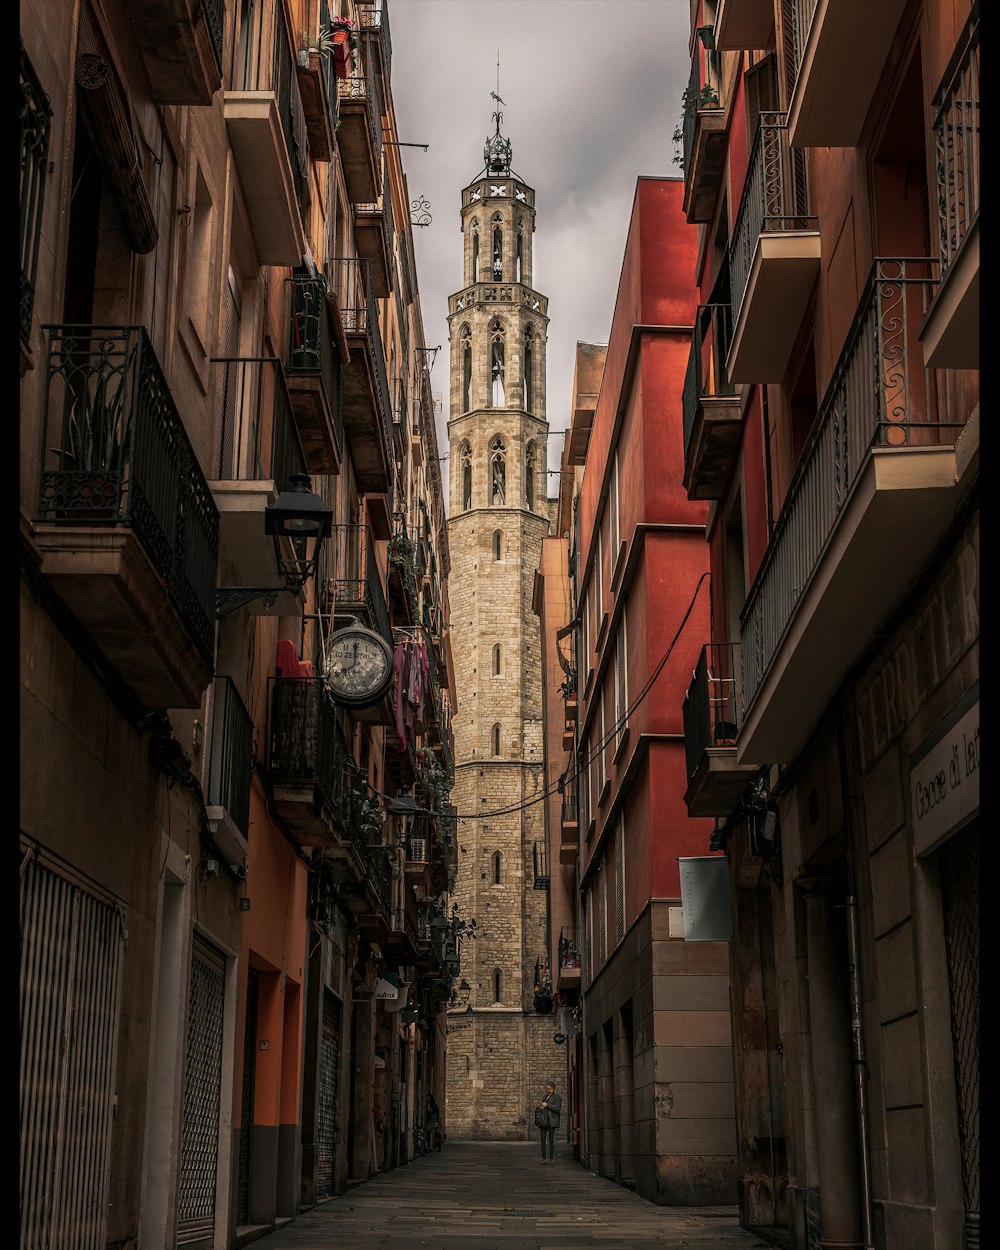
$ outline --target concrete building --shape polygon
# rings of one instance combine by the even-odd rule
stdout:
[[[684,208],[696,246],[695,277],[700,290],[684,408],[684,482],[690,499],[707,501],[713,615],[684,705],[688,811],[716,821],[710,847],[724,849],[730,865],[731,965],[741,1221],[784,1246],[956,1249],[980,1246],[979,1007],[979,4],[961,0],[788,4],[695,0],[691,7],[691,77],[683,121]]]
[[[91,0],[58,5],[21,3],[20,592],[21,628],[21,1245],[227,1248],[246,1243],[285,1218],[421,1151],[426,1092],[443,1099],[453,934],[443,907],[455,854],[450,810],[452,673],[447,632],[448,539],[405,183],[396,142],[388,5],[282,2],[137,5]],[[343,629],[356,625],[389,679],[351,688],[337,652]],[[396,674],[417,654],[422,677],[405,688]]]
[[[545,368],[547,300],[531,286],[536,193],[511,169],[511,146],[501,133],[502,114],[497,113],[495,134],[487,139],[483,171],[461,193],[463,268],[461,289],[449,299],[450,375],[450,501],[448,527],[452,567],[449,589],[456,688],[461,696],[453,719],[459,855],[454,901],[462,918],[477,921],[477,938],[462,944],[460,978],[467,988],[449,1016],[448,1131],[459,1137],[520,1140],[536,1132],[530,1114],[547,1078],[564,1070],[566,1053],[556,1046],[548,956],[548,868],[545,852],[541,650],[538,622],[532,611],[533,580],[551,518],[546,489],[547,439]]]

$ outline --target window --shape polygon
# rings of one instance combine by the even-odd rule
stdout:
[[[492,650],[492,660],[491,671],[494,676],[499,676],[502,672],[502,652],[500,644],[495,644]]]
[[[501,724],[495,723],[492,728],[491,733],[491,746],[493,756],[498,757],[501,753]]]
[[[516,253],[516,260],[515,281],[520,282],[523,280],[523,263],[524,251],[523,224],[519,221],[517,230]]]
[[[491,876],[492,884],[498,886],[502,884],[502,857],[500,852],[495,852],[492,857],[492,867]]]
[[[525,411],[531,413],[533,406],[534,335],[530,326],[525,330],[523,360],[523,404]]]
[[[600,801],[604,788],[606,779],[606,763],[605,720],[603,693],[599,694],[600,700],[598,733],[599,737],[596,752],[597,797]],[[601,685],[603,691],[603,679]]]
[[[22,46],[20,56],[21,105],[20,110],[20,184],[21,336],[26,344],[30,339],[35,284],[40,251],[41,228],[45,183],[48,167],[49,140],[52,112],[49,98],[42,88],[32,65]]]
[[[624,893],[625,873],[624,832],[624,818],[620,815],[615,835],[615,879],[616,933],[618,942],[623,939],[625,931],[625,897]]]
[[[627,670],[626,643],[626,618],[623,610],[619,620],[619,625],[615,645],[615,700],[614,705],[616,750],[627,732],[628,717]]]
[[[498,435],[490,442],[490,501],[493,506],[499,506],[505,503],[506,478],[505,473],[505,461],[506,447],[503,439]]]
[[[502,245],[502,219],[498,214],[493,217],[493,243],[492,278],[496,281],[502,280],[503,274]]]
[[[469,412],[472,407],[472,353],[471,330],[466,324],[461,331],[462,357],[462,412]]]
[[[505,403],[505,357],[504,328],[502,322],[496,320],[491,324],[490,333],[491,391],[491,406],[496,407],[503,407]]]
[[[602,522],[597,525],[597,546],[594,573],[595,595],[595,635],[599,635],[604,612],[603,603],[603,517]],[[601,641],[598,636],[597,645],[600,649]]]
[[[471,238],[471,279],[473,283],[478,282],[479,278],[479,249],[480,245],[478,224],[478,220],[473,219],[473,232]]]
[[[589,642],[589,594],[581,616],[580,626],[581,630],[581,653],[583,661],[583,684],[585,688],[591,669],[591,652]]]
[[[493,533],[492,542],[492,551],[494,561],[500,561],[502,548],[502,531],[498,529]]]
[[[467,510],[471,507],[472,497],[472,460],[471,445],[466,441],[461,444],[459,455],[460,455],[462,482],[462,509]]]
[[[607,953],[607,875],[602,861],[598,866],[596,883],[598,896],[597,903],[597,926],[598,966],[602,966],[605,962]]]
[[[502,974],[499,969],[495,969],[492,976],[493,986],[493,1001],[498,1004],[502,1002]]]
[[[527,444],[525,456],[525,497],[528,510],[534,510],[534,484],[537,456],[535,443],[532,441]]]
[[[610,558],[613,567],[617,563],[619,543],[619,489],[618,452],[616,447],[610,487],[609,510],[610,544]]]

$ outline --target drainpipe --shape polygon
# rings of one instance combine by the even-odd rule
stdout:
[[[862,1227],[865,1250],[874,1250],[868,1093],[868,1069],[865,1051],[863,1017],[863,996],[860,970],[858,925],[855,896],[853,834],[844,729],[842,722],[838,726],[838,750],[847,853],[848,892],[845,902],[850,974],[850,998],[853,1057],[858,1117],[859,1155],[862,1189]]]

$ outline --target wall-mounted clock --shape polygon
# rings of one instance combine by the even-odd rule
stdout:
[[[367,707],[379,701],[389,691],[393,676],[393,655],[389,644],[381,635],[360,625],[349,625],[331,635],[327,647],[326,676],[332,697],[336,703],[354,707]]]

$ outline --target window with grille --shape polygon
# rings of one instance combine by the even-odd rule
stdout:
[[[613,465],[609,503],[610,558],[613,562],[617,560],[619,543],[619,486],[618,453],[616,448]]]
[[[624,818],[620,815],[615,836],[615,885],[616,907],[616,928],[617,938],[619,942],[623,939],[625,931],[625,873]]]
[[[599,710],[598,741],[596,749],[597,799],[599,801],[603,792],[606,779],[605,755],[606,751],[605,732],[605,721],[603,695],[601,701]]]
[[[597,920],[598,966],[603,967],[607,954],[607,876],[602,862],[598,867],[597,874],[597,880],[598,900],[597,904],[598,914]]]

